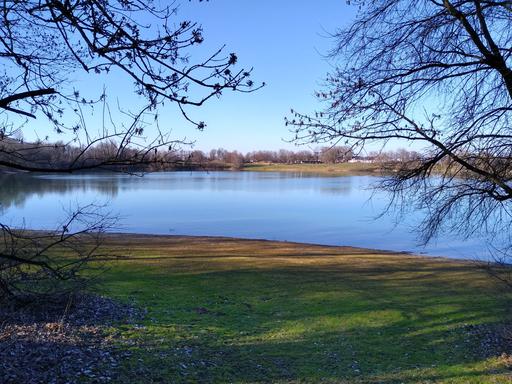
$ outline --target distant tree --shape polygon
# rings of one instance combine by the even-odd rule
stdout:
[[[353,0],[352,4],[359,8],[356,18],[348,27],[334,33],[336,43],[330,55],[337,68],[327,76],[325,88],[316,93],[325,106],[313,116],[293,111],[287,121],[298,143],[345,142],[358,150],[371,143],[382,145],[392,140],[417,144],[427,149],[412,161],[404,161],[398,173],[384,181],[381,186],[392,193],[394,203],[400,203],[401,209],[425,209],[426,217],[420,228],[423,240],[428,241],[443,228],[468,237],[478,233],[499,238],[499,244],[503,245],[504,236],[510,240],[512,189],[512,17],[512,3],[508,1],[480,0],[379,0],[363,1]]]
[[[330,147],[325,147],[320,150],[319,158],[322,163],[332,164],[336,163],[338,156],[337,152],[334,148]]]
[[[115,142],[118,150],[101,165],[124,163],[144,163],[156,147],[166,147],[175,143],[167,132],[160,130],[152,137],[145,128],[150,124],[156,127],[157,108],[168,102],[177,105],[184,118],[202,130],[206,123],[192,121],[185,110],[186,106],[200,106],[213,97],[218,97],[225,91],[249,92],[254,90],[249,71],[235,68],[238,57],[233,53],[223,55],[223,47],[202,60],[192,62],[190,52],[204,41],[202,28],[191,21],[177,21],[176,7],[158,8],[157,3],[133,1],[42,1],[3,2],[0,20],[0,54],[3,64],[0,86],[0,108],[6,121],[0,128],[0,139],[11,138],[19,133],[12,115],[32,118],[41,115],[46,117],[56,134],[67,135],[68,140],[79,144],[83,151],[73,164],[59,171],[72,171],[98,165],[86,165],[85,157],[86,149],[103,141]],[[97,100],[86,100],[69,80],[77,72],[96,74],[116,74],[132,81],[134,85],[133,92],[146,102],[139,110],[130,111],[128,106],[123,106],[123,111],[131,120],[128,124],[88,129],[83,107],[97,105],[107,115],[110,111],[105,105],[108,93],[99,88]],[[33,170],[46,170],[45,164],[28,164],[22,160],[22,153],[4,153],[0,151],[0,165],[14,169]],[[128,148],[137,148],[136,156],[125,158],[122,153]],[[42,128],[40,137],[50,136],[51,132]]]
[[[199,150],[195,150],[191,152],[188,159],[192,164],[201,165],[205,163],[207,159],[206,155],[201,151]]]
[[[221,161],[226,161],[226,158],[228,151],[222,148],[218,148],[216,151],[215,159]]]
[[[254,90],[249,70],[237,69],[237,54],[224,52],[223,47],[202,59],[193,56],[194,48],[204,41],[203,29],[197,23],[177,20],[176,5],[160,7],[158,2],[148,1],[117,0],[35,1],[8,1],[2,3],[0,19],[0,113],[4,119],[0,127],[0,167],[11,170],[63,172],[118,166],[148,165],[159,163],[158,148],[173,148],[178,142],[159,126],[158,111],[166,103],[176,105],[185,120],[202,130],[206,123],[190,118],[186,107],[201,106],[210,99],[220,97],[224,91],[249,92]],[[35,268],[37,275],[65,279],[71,275],[60,275],[60,267],[48,262],[38,250],[42,248],[48,255],[47,239],[35,242],[3,225],[4,247],[0,249],[0,294],[15,294],[9,282],[17,279],[9,274],[25,276]],[[121,123],[113,121],[111,106],[108,102],[108,90],[98,88],[96,100],[92,100],[73,87],[72,80],[79,71],[90,76],[113,75],[133,83],[132,91],[144,104],[134,111],[120,100],[120,113],[128,120]],[[40,122],[38,134],[44,140],[28,145],[20,140],[20,128],[26,119],[31,119],[46,117],[46,123]],[[86,216],[94,219],[84,227],[92,231],[102,231],[106,226],[94,215],[80,211],[72,216],[75,221]],[[103,116],[104,126],[91,128],[87,118],[90,108],[98,109]],[[65,152],[67,143],[74,143],[75,148],[65,155],[72,157],[65,162],[54,161]],[[69,237],[72,226],[67,224],[57,232],[61,240]],[[53,136],[62,137],[60,144],[47,144]],[[21,245],[22,252],[14,252],[10,244]],[[88,260],[78,257],[76,267]],[[80,230],[80,239],[85,233]]]
[[[350,147],[343,147],[335,146],[333,147],[325,147],[320,150],[319,158],[321,162],[326,163],[334,164],[340,162],[346,162],[352,158],[352,151]]]
[[[289,150],[282,149],[278,151],[277,158],[278,162],[290,164],[294,162],[294,152]]]
[[[314,162],[317,160],[315,155],[312,151],[308,150],[302,150],[295,153],[295,161],[299,163],[302,162],[306,163],[310,162]]]
[[[243,166],[244,160],[244,156],[240,153],[237,151],[231,151],[233,152],[228,152],[225,157],[225,162],[229,164],[234,169],[239,169]]]
[[[276,162],[278,157],[276,153],[277,152],[272,151],[258,150],[260,151],[255,151],[248,154],[247,155],[250,160],[257,162]]]
[[[208,158],[209,161],[214,161],[218,159],[217,154],[217,150],[215,149],[211,149],[213,150],[210,150]]]

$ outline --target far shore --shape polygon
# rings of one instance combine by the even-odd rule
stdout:
[[[153,170],[149,169],[136,170],[130,169],[115,169],[116,172],[138,173],[165,172],[227,172],[238,171],[261,172],[277,172],[303,174],[322,176],[356,176],[389,174],[393,170],[380,163],[362,163],[364,162],[326,164],[322,163],[303,163],[291,164],[266,162],[250,163],[245,163],[241,166],[236,166],[232,164],[215,162],[210,164],[186,164],[164,169]],[[64,172],[59,171],[58,174],[70,174],[85,173],[112,172],[112,169],[97,169],[93,171],[79,170]],[[5,170],[0,168],[0,173],[5,175],[28,174],[33,172]],[[48,173],[52,173],[52,169],[48,169]]]
[[[287,172],[313,174],[319,175],[338,176],[374,175],[380,175],[387,172],[386,171],[381,163],[375,163],[353,162],[355,163],[343,162],[345,163],[326,164],[322,163],[318,164],[308,163],[293,164],[275,163],[251,163],[245,164],[240,170],[247,171],[270,172]]]

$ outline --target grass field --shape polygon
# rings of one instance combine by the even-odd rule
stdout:
[[[381,165],[372,163],[350,163],[328,164],[290,164],[268,163],[254,163],[252,164],[245,164],[242,170],[247,171],[274,172],[291,172],[311,174],[331,176],[340,176],[359,175],[378,174],[382,173],[382,169]]]
[[[113,264],[104,277],[104,293],[122,300],[132,300],[148,309],[147,317],[137,326],[120,325],[114,330],[133,354],[123,362],[121,382],[140,383],[204,383],[512,383],[509,360],[492,347],[488,332],[506,321],[509,299],[487,276],[469,263],[343,247],[329,247],[277,242],[217,238],[163,237],[136,235],[115,235],[108,240],[108,248],[127,257]]]

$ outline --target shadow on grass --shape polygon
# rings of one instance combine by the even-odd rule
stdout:
[[[445,264],[417,259],[404,265],[383,263],[376,265],[365,263],[353,266],[336,263],[319,266],[274,266],[225,270],[223,265],[215,265],[216,270],[172,273],[161,268],[146,269],[142,277],[139,271],[126,265],[110,276],[109,281],[114,293],[130,287],[135,298],[150,310],[144,329],[126,330],[126,337],[137,340],[136,359],[126,362],[125,372],[144,372],[146,382],[319,382],[404,383],[442,382],[456,379],[460,382],[484,382],[496,374],[502,379],[506,373],[502,364],[488,359],[500,355],[505,348],[496,332],[505,318],[508,302],[506,296],[497,296],[495,287],[469,264]]]

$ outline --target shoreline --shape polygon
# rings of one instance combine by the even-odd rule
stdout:
[[[144,174],[149,173],[172,172],[262,172],[266,173],[270,172],[293,173],[321,176],[330,176],[335,177],[340,176],[376,176],[388,174],[392,174],[392,171],[383,164],[371,163],[347,163],[325,164],[311,164],[307,163],[303,164],[265,163],[247,163],[239,167],[229,164],[185,165],[173,168],[166,169],[144,170],[114,170],[118,172],[129,174],[133,172]],[[8,170],[0,169],[0,175],[5,175],[54,174],[49,168],[47,172],[10,171]],[[110,173],[114,171],[110,169],[98,169],[94,170],[78,170],[66,172],[59,172],[55,174],[79,174],[102,173]]]
[[[398,256],[402,255],[422,259],[427,259],[451,261],[458,261],[470,263],[483,263],[486,261],[466,258],[461,258],[438,255],[420,254],[410,251],[398,251],[386,249],[361,247],[348,245],[333,245],[316,243],[280,240],[274,240],[262,238],[250,238],[227,236],[199,235],[184,235],[162,234],[155,234],[131,232],[105,232],[106,238],[115,238],[115,237],[132,239],[139,238],[158,238],[180,240],[187,240],[198,241],[211,240],[212,242],[219,241],[237,242],[244,243],[257,242],[266,244],[287,245],[301,247],[312,247],[322,249],[331,249],[341,251],[347,251],[352,250],[361,251],[378,255]]]
[[[412,257],[424,260],[454,261],[475,264],[496,264],[496,261],[490,261],[473,258],[457,257],[453,256],[439,255],[423,254],[412,251],[375,248],[362,246],[323,244],[319,243],[282,240],[276,240],[261,238],[255,238],[215,235],[196,235],[174,234],[165,234],[134,232],[105,232],[104,234],[107,243],[112,240],[124,240],[131,241],[142,238],[149,240],[154,239],[175,240],[180,241],[185,240],[196,241],[210,241],[214,243],[223,241],[237,243],[258,243],[270,245],[286,245],[301,248],[316,248],[320,250],[324,250],[329,249],[343,252],[350,251],[364,252],[370,254],[386,256],[403,256]],[[54,230],[36,229],[25,229],[12,227],[13,230],[24,231],[32,233],[52,233]],[[151,247],[150,242],[147,247]]]

